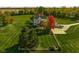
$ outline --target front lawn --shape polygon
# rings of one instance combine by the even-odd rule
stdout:
[[[56,22],[59,24],[71,24],[76,22],[77,21],[72,21],[72,19],[67,19],[59,18],[55,18]]]
[[[26,21],[30,19],[31,15],[20,15],[16,16],[13,16],[14,18],[15,19],[13,24],[10,24],[4,27],[6,28],[4,30],[0,30],[0,52],[6,52],[6,50],[7,50],[13,46],[18,44],[19,36],[20,32],[22,27],[25,26]],[[10,52],[12,51],[7,51]]]

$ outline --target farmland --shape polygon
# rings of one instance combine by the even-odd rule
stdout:
[[[21,29],[25,26],[26,26],[26,21],[28,24],[28,20],[30,20],[30,17],[33,15],[16,15],[18,16],[13,16],[14,18],[15,19],[13,24],[10,24],[0,29],[4,29],[5,30],[0,30],[0,52],[20,52],[17,50],[17,46],[19,41],[19,34],[21,33]],[[57,38],[59,42],[62,47],[62,52],[79,52],[79,32],[78,34],[79,30],[79,25],[71,27],[70,26],[69,30],[65,31],[69,34],[61,35],[56,35]],[[54,39],[53,35],[47,34],[42,34],[44,35],[39,35],[38,38],[39,42],[36,47],[36,49],[46,49],[50,47],[51,46],[55,45],[56,43]],[[68,20],[64,20],[56,18],[56,21],[61,24],[69,24],[74,23],[76,22],[66,19]]]

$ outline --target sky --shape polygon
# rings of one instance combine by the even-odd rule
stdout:
[[[36,7],[40,6],[47,7],[63,7],[61,6],[72,7],[77,6],[78,8],[79,4],[79,0],[1,0],[0,3],[0,7]]]

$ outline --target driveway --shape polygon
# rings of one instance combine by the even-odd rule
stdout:
[[[66,31],[72,26],[78,25],[79,23],[75,23],[73,24],[63,25],[61,25],[65,27],[61,28],[56,28],[53,30],[52,28],[51,31],[55,34],[68,34],[64,31]]]

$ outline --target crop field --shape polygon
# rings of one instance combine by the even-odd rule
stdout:
[[[16,16],[13,16],[14,18],[15,19],[13,24],[10,24],[0,29],[4,29],[5,30],[0,30],[0,52],[19,52],[17,48],[19,46],[17,46],[19,42],[19,34],[21,33],[21,29],[25,26],[27,25],[25,24],[29,22],[27,21],[31,19],[29,18],[33,15],[20,15]],[[69,28],[66,32],[68,33],[64,35],[56,35],[57,38],[62,48],[62,52],[79,52],[79,32],[78,34],[79,30],[79,25],[75,25],[77,26],[73,26]],[[41,49],[46,49],[56,44],[55,40],[54,39],[53,35],[48,34],[45,34],[38,36],[38,39],[39,41],[36,47],[36,49],[40,50]],[[56,21],[61,24],[67,24],[76,23],[74,21],[68,20],[63,20],[56,18]]]

